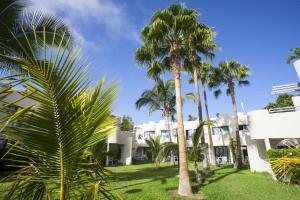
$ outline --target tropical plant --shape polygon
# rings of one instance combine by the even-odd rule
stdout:
[[[162,116],[165,117],[167,123],[170,142],[172,142],[172,139],[170,131],[169,122],[169,118],[173,119],[176,112],[175,106],[176,102],[176,99],[174,85],[174,81],[172,80],[164,81],[160,78],[157,77],[155,80],[155,85],[152,89],[144,91],[139,99],[137,100],[135,104],[137,109],[141,109],[142,107],[147,106],[149,107],[149,113],[151,113],[155,111],[160,111],[162,112]]]
[[[249,81],[245,79],[249,76],[250,72],[249,68],[245,65],[239,63],[233,60],[230,61],[221,61],[218,67],[214,69],[209,85],[212,88],[220,88],[214,91],[215,96],[218,97],[221,93],[221,87],[225,85],[226,87],[226,95],[230,95],[232,102],[234,118],[233,129],[233,133],[235,134],[236,146],[236,159],[234,165],[235,169],[241,169],[242,165],[242,159],[241,144],[239,132],[239,128],[237,110],[236,100],[235,93],[236,82],[239,86],[248,85]]]
[[[155,74],[166,71],[172,71],[175,84],[176,100],[176,105],[178,128],[179,156],[180,162],[180,172],[178,194],[187,196],[192,194],[188,171],[188,167],[186,153],[186,147],[184,131],[181,91],[181,64],[186,53],[187,45],[188,47],[187,40],[189,29],[197,20],[198,14],[195,10],[187,9],[183,4],[173,4],[162,10],[155,12],[150,20],[150,24],[144,27],[142,31],[142,37],[143,45],[135,51],[135,57],[139,65],[147,66],[148,74],[154,73]]]
[[[198,78],[200,74],[202,65],[198,65],[201,59],[200,54],[212,59],[214,56],[213,51],[216,46],[213,40],[214,32],[211,28],[202,23],[198,22],[193,24],[189,30],[188,41],[188,55],[185,61],[184,69],[189,72],[190,76],[193,77],[193,81],[195,89],[195,100],[197,104],[198,110],[198,116],[199,124],[201,124],[203,120],[202,111],[202,105],[199,91]],[[201,129],[202,132],[201,137],[201,141],[203,149],[204,156],[203,163],[203,172],[207,174],[210,171],[208,161],[208,155],[207,150],[205,147],[205,142],[204,131],[205,130]]]
[[[289,62],[294,61],[300,59],[300,48],[295,48],[290,51],[295,55],[293,55],[288,57],[287,62],[287,63],[291,63]]]
[[[39,12],[26,10],[30,2],[26,0],[0,0],[0,38],[1,54],[6,54],[15,55],[17,51],[19,55],[20,54],[25,51],[22,48],[27,48],[27,42],[33,43],[37,42],[37,44],[43,46],[43,42],[49,45],[54,42],[50,40],[55,32],[55,37],[53,37],[55,39],[54,44],[58,46],[61,41],[65,44],[68,40],[62,40],[62,38],[68,38],[71,34],[69,29],[67,25],[61,20],[57,17]],[[8,72],[7,69],[8,68],[19,71],[24,69],[20,67],[13,63],[9,63],[5,58],[1,58],[0,62],[6,62],[5,65],[0,64],[0,72]],[[23,32],[27,33],[25,38]],[[28,49],[26,50],[30,52],[32,50]],[[31,56],[28,53],[27,56]],[[21,47],[20,44],[24,45]],[[18,40],[15,39],[16,36]],[[23,57],[26,55],[22,55]]]
[[[294,140],[295,141],[289,141],[287,145],[288,149],[271,149],[268,151],[268,155],[272,169],[276,176],[280,181],[292,183],[300,183],[300,144],[298,141]]]
[[[22,38],[27,38],[34,32],[35,42],[22,43],[16,35],[12,36],[24,51],[15,51],[13,56],[0,54],[0,57],[16,65],[30,73],[30,78],[21,73],[16,75],[23,81],[22,86],[26,89],[18,92],[21,96],[20,100],[28,97],[35,103],[16,112],[8,117],[8,121],[1,121],[3,125],[1,131],[5,131],[6,136],[12,139],[16,142],[3,157],[19,170],[8,175],[3,181],[12,181],[5,199],[59,199],[63,200],[72,199],[97,199],[101,196],[111,199],[115,198],[114,192],[108,186],[108,178],[102,165],[97,162],[92,162],[89,157],[95,155],[89,150],[95,145],[105,140],[107,136],[115,131],[115,118],[111,117],[112,109],[112,104],[115,98],[116,90],[116,85],[104,86],[104,79],[91,90],[91,83],[87,76],[87,64],[83,61],[77,48],[68,47],[68,42],[63,46],[64,36],[55,48],[56,32],[47,36],[45,28],[43,34],[45,38],[40,43],[34,28],[28,32],[22,29]],[[22,126],[14,126],[11,122],[18,119]],[[45,41],[52,41],[51,45],[47,46]]]
[[[132,131],[134,127],[134,124],[132,118],[128,115],[124,115],[121,120],[120,129],[122,131]]]
[[[294,106],[293,100],[292,99],[293,95],[286,94],[282,94],[278,96],[275,103],[270,102],[270,103],[266,104],[268,105],[263,108],[265,109],[270,109],[274,108],[289,107]]]
[[[159,135],[154,138],[150,137],[145,140],[146,144],[147,142],[148,147],[148,151],[151,157],[151,161],[155,163],[156,167],[159,167],[159,165],[161,161],[160,157],[158,156],[160,151],[161,151],[162,147],[161,143],[160,139],[161,141],[161,136]]]

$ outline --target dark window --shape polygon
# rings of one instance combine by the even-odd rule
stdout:
[[[248,130],[248,126],[246,125],[239,125],[239,129],[240,131],[244,130],[247,131]]]
[[[191,140],[192,136],[192,131],[193,130],[189,129],[185,131],[186,133],[186,140]]]

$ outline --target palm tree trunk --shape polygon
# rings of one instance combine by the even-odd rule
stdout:
[[[200,172],[199,171],[197,161],[195,158],[194,163],[194,171],[196,179],[196,182],[200,184],[203,183],[203,180]]]
[[[165,117],[166,119],[168,132],[169,134],[169,142],[172,143],[171,129],[170,128],[169,121],[169,117],[167,114]],[[172,150],[170,153],[171,161],[171,165],[174,165],[175,167],[175,162],[174,153]]]
[[[193,72],[193,76],[195,89],[196,101],[198,108],[198,114],[199,126],[203,121],[202,112],[202,108],[200,96],[199,89],[198,81],[198,77],[196,69],[194,67]],[[204,129],[202,129],[201,134],[201,145],[204,157],[203,162],[203,173],[207,175],[210,170],[209,171],[208,157],[207,150],[205,142]]]
[[[232,101],[234,116],[234,126],[233,126],[236,139],[236,160],[234,164],[234,168],[237,169],[241,169],[242,167],[242,161],[241,144],[239,132],[239,126],[238,121],[237,108],[236,104],[235,95],[234,87],[233,83],[229,83],[228,87],[229,87],[231,97]]]
[[[187,196],[192,194],[192,192],[189,178],[188,167],[186,152],[186,143],[184,133],[183,115],[182,110],[182,103],[181,90],[180,69],[180,60],[179,53],[175,54],[176,53],[173,53],[172,58],[172,69],[175,83],[176,101],[177,118],[178,128],[178,134],[179,150],[180,166],[179,181],[178,194],[180,195]]]
[[[209,142],[210,153],[211,159],[211,163],[215,165],[216,163],[215,152],[213,144],[212,135],[212,133],[210,125],[208,125]],[[201,81],[203,94],[204,98],[205,108],[206,116],[206,120],[208,121],[210,120],[208,108],[208,104],[206,90],[205,85],[205,81],[202,77]]]

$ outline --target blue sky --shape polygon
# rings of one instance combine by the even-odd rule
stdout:
[[[68,23],[79,40],[85,54],[90,60],[92,64],[90,71],[94,81],[99,81],[104,75],[109,80],[118,80],[120,84],[118,96],[114,109],[114,113],[120,115],[127,114],[131,116],[136,124],[142,123],[151,120],[158,120],[162,117],[160,112],[149,114],[146,108],[139,111],[135,109],[134,103],[143,91],[152,87],[154,83],[145,77],[145,69],[139,68],[135,63],[133,55],[135,50],[141,45],[139,34],[142,27],[147,24],[154,11],[164,8],[173,2],[182,2],[188,7],[196,9],[201,13],[200,20],[215,28],[217,33],[216,41],[222,50],[216,52],[216,59],[212,62],[216,65],[221,60],[235,59],[251,68],[250,86],[237,89],[238,110],[242,111],[240,103],[244,103],[245,111],[249,111],[262,108],[268,101],[273,101],[275,97],[270,94],[272,86],[281,84],[297,82],[297,78],[292,65],[287,65],[286,60],[292,48],[300,46],[300,33],[299,18],[300,0],[225,0],[172,1],[146,0],[130,0],[126,1],[116,0],[107,1],[101,0],[46,0],[40,1],[34,0],[33,8],[58,15]],[[213,118],[218,113],[232,113],[230,98],[223,94],[216,100],[210,91],[208,95],[210,114]],[[196,116],[196,106],[191,102],[186,102],[183,107],[185,119],[189,113]],[[193,92],[193,85],[187,84],[187,75],[182,76],[182,93]]]

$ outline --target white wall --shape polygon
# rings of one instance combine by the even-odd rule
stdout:
[[[300,110],[296,110],[295,112],[291,112],[275,113],[269,114],[268,110],[255,110],[257,111],[252,111],[248,113],[249,128],[249,133],[252,139],[278,138],[300,138],[300,125],[299,121],[300,117]]]

